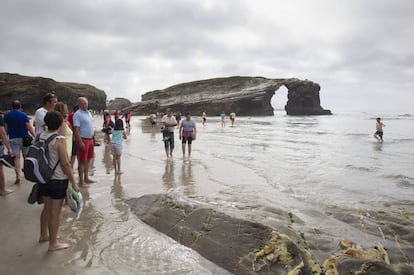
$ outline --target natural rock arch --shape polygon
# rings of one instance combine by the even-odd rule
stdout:
[[[156,112],[163,112],[167,108],[171,108],[178,111],[185,112],[189,112],[196,115],[205,111],[210,115],[218,115],[223,111],[227,113],[234,112],[238,115],[243,116],[256,116],[273,115],[273,109],[271,103],[271,98],[281,86],[285,86],[288,90],[288,99],[285,109],[288,115],[327,115],[332,113],[328,110],[323,109],[320,105],[320,99],[319,95],[320,85],[308,80],[300,80],[295,78],[283,79],[271,79],[260,77],[246,77],[234,76],[236,77],[219,78],[190,82],[172,86],[163,90],[152,91],[142,95],[142,101],[126,109],[136,115],[144,115]]]

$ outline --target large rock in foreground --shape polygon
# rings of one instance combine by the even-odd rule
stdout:
[[[45,94],[49,92],[53,92],[57,95],[59,100],[67,104],[70,110],[77,103],[77,97],[84,96],[89,99],[89,108],[97,110],[102,110],[106,108],[106,95],[104,91],[100,90],[93,86],[86,84],[71,83],[61,82],[57,82],[52,79],[40,77],[33,77],[7,73],[0,73],[0,110],[7,110],[11,109],[11,102],[17,99],[21,101],[24,111],[28,113],[34,113],[35,110],[42,105],[42,99]]]
[[[148,195],[128,200],[131,209],[141,220],[184,245],[193,249],[209,260],[235,274],[282,274],[295,275],[328,274],[332,275],[351,274],[371,275],[386,274],[390,275],[397,274],[390,264],[390,258],[382,243],[366,250],[351,242],[345,240],[338,244],[331,244],[338,247],[341,251],[328,255],[324,263],[317,263],[313,255],[314,251],[319,251],[318,244],[312,244],[305,240],[303,233],[295,230],[293,226],[291,214],[280,210],[275,212],[276,216],[272,217],[272,226],[244,218],[226,214],[206,204],[181,198],[175,198],[165,195]],[[407,266],[406,272],[413,271]],[[326,236],[325,242],[330,240]]]
[[[306,80],[300,80],[295,78],[285,79],[269,79],[261,77],[228,77],[197,81],[177,85],[161,90],[152,91],[142,95],[142,101],[126,109],[137,115],[145,115],[157,112],[164,112],[166,108],[171,108],[182,113],[189,112],[195,115],[201,114],[204,110],[210,115],[218,115],[224,110],[227,114],[234,111],[237,115],[244,116],[252,116],[273,115],[273,109],[271,105],[271,98],[281,86],[286,86],[288,90],[288,101],[285,109],[288,115],[324,115],[331,114],[330,110],[325,110],[321,107],[319,94],[320,88],[319,84]]]

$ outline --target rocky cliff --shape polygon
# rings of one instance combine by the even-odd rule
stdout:
[[[16,74],[4,73],[0,73],[0,110],[7,110],[11,108],[11,102],[16,99],[21,100],[23,108],[27,113],[33,113],[36,109],[42,105],[42,99],[45,94],[53,91],[58,97],[59,101],[65,102],[70,109],[75,105],[78,97],[83,96],[87,97],[89,100],[89,105],[91,109],[101,110],[106,108],[106,95],[104,91],[100,90],[93,86],[85,84],[58,82],[48,78],[24,76]]]
[[[121,110],[128,107],[132,105],[131,101],[125,98],[120,98],[118,97],[114,99],[109,101],[109,103],[107,107],[108,110],[112,110],[113,111],[117,110]]]
[[[242,77],[236,76],[234,77],[209,79],[181,84],[177,85],[161,90],[152,91],[142,95],[142,102],[137,103],[126,109],[137,115],[145,115],[159,111],[163,112],[167,107],[184,113],[189,112],[195,114],[201,114],[204,110],[210,115],[217,115],[224,111],[227,113],[232,112],[242,116],[261,115],[273,115],[273,109],[270,102],[272,97],[281,86],[286,86],[288,90],[288,101],[285,108],[288,115],[327,115],[332,113],[328,110],[321,108],[319,94],[320,88],[319,84],[306,80],[300,80],[295,78],[285,79],[271,79],[260,77]]]

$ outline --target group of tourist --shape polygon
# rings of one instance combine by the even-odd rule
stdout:
[[[88,177],[90,164],[94,157],[94,128],[92,115],[88,109],[88,100],[82,96],[78,100],[78,104],[69,115],[67,104],[58,101],[57,95],[48,92],[43,98],[43,106],[36,110],[32,125],[27,114],[21,111],[21,103],[17,100],[12,102],[12,110],[0,117],[0,136],[1,140],[0,151],[0,195],[4,196],[13,192],[5,187],[4,165],[15,169],[16,177],[15,184],[21,184],[21,157],[25,158],[33,139],[42,143],[47,142],[49,166],[54,168],[52,178],[45,184],[38,184],[38,192],[43,201],[44,205],[40,218],[40,235],[39,242],[49,242],[49,251],[53,251],[68,248],[68,244],[59,242],[57,235],[59,226],[60,214],[69,184],[69,182],[75,191],[79,191],[79,187],[87,187],[94,181]],[[76,157],[78,161],[79,183],[74,179],[73,164]],[[4,145],[8,155],[4,155]]]

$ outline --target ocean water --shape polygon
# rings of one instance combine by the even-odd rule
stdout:
[[[395,204],[411,204],[414,193],[414,116],[406,114],[337,113],[331,116],[297,117],[287,116],[282,112],[277,112],[274,117],[238,117],[235,126],[222,129],[213,123],[203,128],[199,125],[200,139],[195,144],[194,158],[202,157],[214,161],[227,161],[235,164],[227,170],[237,178],[237,167],[248,168],[252,173],[251,184],[263,180],[268,186],[293,197],[328,205],[375,208]],[[372,137],[375,130],[375,120],[376,116],[381,116],[384,124],[384,143],[380,144]]]
[[[208,117],[207,124],[202,126],[200,117],[195,117],[199,134],[193,144],[193,154],[191,159],[182,157],[180,141],[176,138],[174,159],[166,159],[159,126],[152,126],[142,117],[133,117],[129,137],[125,142],[122,158],[123,175],[116,178],[111,167],[112,160],[109,146],[96,147],[95,167],[92,177],[99,182],[82,191],[85,199],[85,207],[81,218],[75,222],[67,212],[61,226],[61,236],[72,244],[70,252],[61,255],[59,259],[70,274],[228,274],[225,270],[206,260],[194,251],[179,244],[140,221],[129,209],[125,201],[130,198],[155,193],[169,193],[221,207],[234,207],[253,211],[257,208],[282,207],[296,209],[296,215],[300,215],[299,203],[318,209],[329,207],[374,210],[402,207],[407,211],[414,212],[414,204],[412,200],[414,193],[414,116],[410,114],[336,113],[331,116],[297,117],[286,116],[283,112],[277,112],[271,117],[237,117],[235,127],[220,127],[218,117]],[[376,116],[381,116],[386,126],[384,130],[384,144],[379,144],[373,137]],[[309,227],[319,227],[321,223],[311,217],[306,221]],[[341,230],[341,237],[351,238],[355,231]],[[49,257],[40,261],[50,261],[49,266],[56,266],[56,258]],[[95,117],[96,129],[100,128],[102,117]]]

